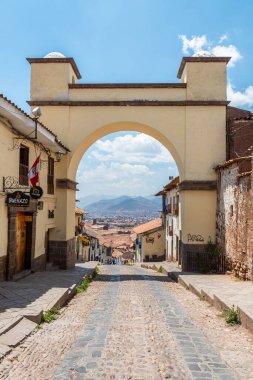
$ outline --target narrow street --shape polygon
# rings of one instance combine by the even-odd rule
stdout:
[[[27,339],[0,363],[0,379],[22,380],[29,379],[43,380],[50,379],[58,380],[69,379],[133,379],[138,380],[179,379],[252,379],[252,352],[247,352],[247,344],[250,334],[242,330],[238,337],[238,329],[242,327],[227,329],[223,320],[217,317],[217,311],[211,310],[207,303],[202,301],[179,285],[168,281],[167,277],[159,273],[137,267],[112,266],[100,266],[100,273],[85,293],[79,294],[63,309],[59,318],[49,324],[45,324]],[[210,323],[217,326],[217,334],[220,338],[220,343],[215,340],[216,331],[210,331]],[[222,332],[228,336],[229,345],[221,347],[225,339]],[[197,318],[193,317],[194,311],[199,308]],[[198,316],[202,316],[202,323],[198,323]],[[183,301],[185,292],[187,296],[187,302]],[[225,362],[230,361],[230,368]],[[223,358],[219,353],[223,350]],[[202,315],[206,315],[206,321]]]

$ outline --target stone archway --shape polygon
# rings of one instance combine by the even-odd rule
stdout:
[[[181,83],[144,84],[79,84],[75,82],[81,77],[73,58],[29,58],[32,67],[31,74],[31,106],[40,106],[42,111],[42,121],[60,137],[62,142],[71,150],[56,167],[57,185],[57,204],[56,217],[57,227],[52,235],[51,247],[66,260],[66,267],[73,265],[72,241],[74,234],[75,175],[80,159],[88,148],[98,139],[107,134],[119,131],[133,130],[145,133],[160,141],[172,153],[180,172],[180,192],[182,235],[181,253],[183,270],[187,270],[189,258],[194,261],[202,254],[209,239],[215,240],[216,184],[216,175],[212,167],[225,159],[225,141],[226,107],[228,103],[226,99],[226,65],[230,58],[222,57],[183,57],[178,73]]]
[[[167,148],[173,157],[177,165],[179,172],[180,176],[183,177],[183,164],[179,154],[175,148],[169,140],[163,135],[155,129],[147,125],[129,121],[130,122],[119,122],[103,126],[92,133],[85,138],[77,147],[74,153],[72,154],[70,163],[68,169],[68,178],[75,178],[77,169],[81,159],[86,152],[96,141],[109,134],[118,132],[127,131],[141,132],[152,137],[158,141]]]

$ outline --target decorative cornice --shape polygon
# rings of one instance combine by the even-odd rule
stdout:
[[[105,101],[87,101],[65,100],[34,100],[26,102],[31,106],[89,106],[87,107],[94,106],[128,106],[226,106],[230,103],[228,101],[206,100],[208,101],[196,100],[170,101],[148,100],[139,100]]]
[[[70,63],[77,77],[77,79],[81,79],[81,75],[76,64],[74,59],[71,57],[67,58],[26,58],[27,60],[30,64],[35,63]]]
[[[183,71],[187,62],[199,62],[203,63],[218,62],[223,62],[227,64],[231,58],[232,57],[183,57],[178,71],[177,78],[181,79]]]
[[[78,190],[76,186],[77,186],[78,183],[72,180],[68,179],[56,179],[56,186],[57,188],[73,190],[77,191]]]
[[[108,83],[100,83],[96,84],[69,84],[69,88],[72,89],[119,89],[138,88],[186,88],[188,84],[184,83],[118,83],[114,84]]]
[[[179,183],[179,191],[192,190],[216,190],[217,186],[217,182],[216,180],[212,181],[206,180],[186,180]]]

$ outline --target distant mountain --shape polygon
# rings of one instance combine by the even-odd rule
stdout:
[[[88,205],[92,203],[97,202],[103,199],[112,199],[113,197],[106,196],[102,195],[90,195],[83,197],[79,198],[79,203],[78,201],[77,206],[81,208],[85,208]]]
[[[99,216],[106,216],[119,215],[134,216],[147,215],[157,217],[158,215],[158,210],[161,209],[161,200],[157,197],[152,197],[155,199],[149,199],[145,197],[140,196],[136,197],[124,196],[119,197],[111,199],[103,199],[99,201],[89,204],[85,206],[90,215]]]

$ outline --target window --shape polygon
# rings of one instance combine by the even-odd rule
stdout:
[[[23,145],[20,146],[19,157],[19,184],[28,186],[28,180],[29,162],[29,148]]]
[[[48,157],[48,167],[47,184],[47,193],[50,194],[54,194],[54,159],[52,157]]]

